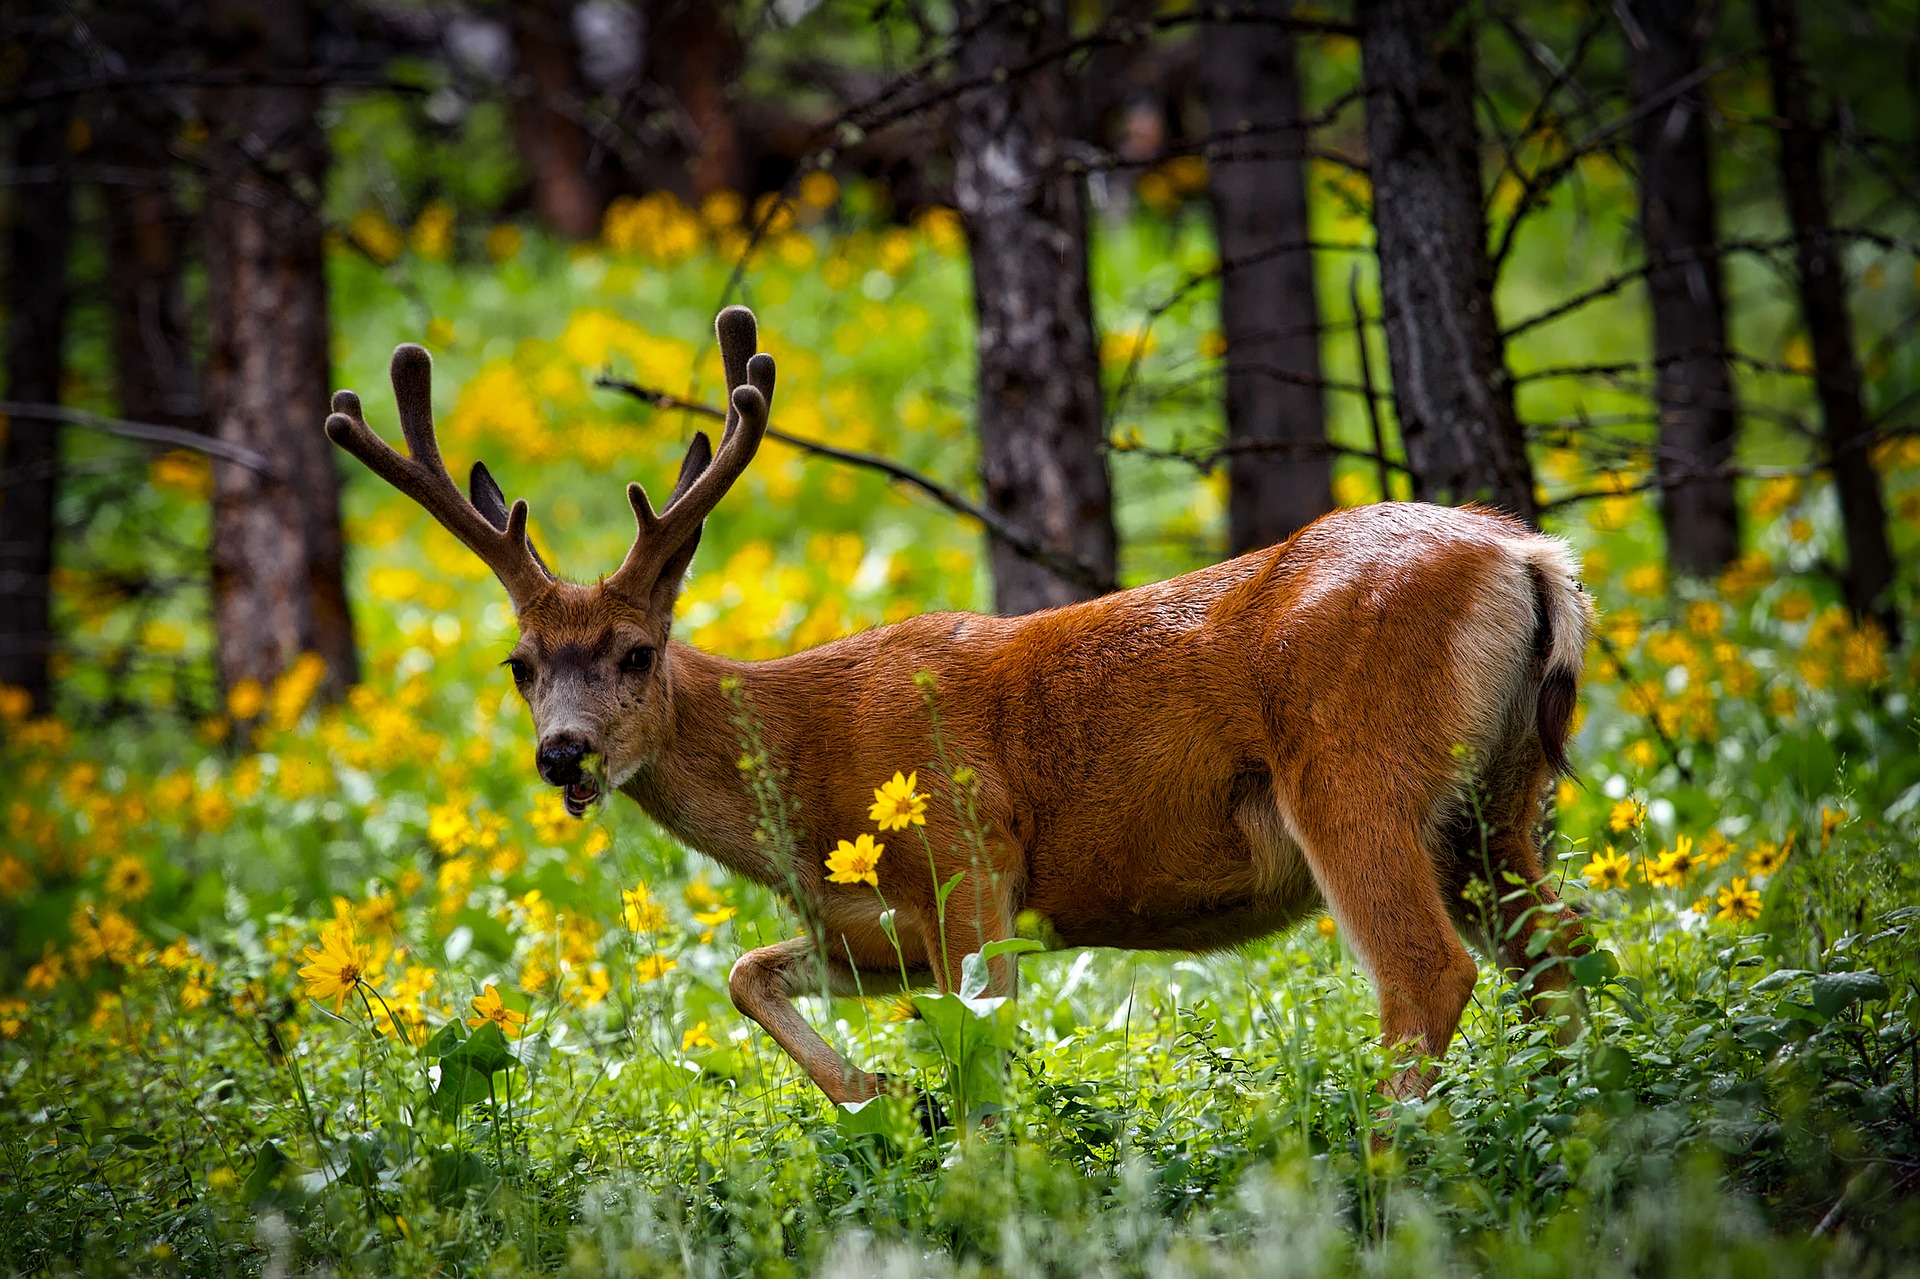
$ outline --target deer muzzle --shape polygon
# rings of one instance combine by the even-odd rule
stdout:
[[[561,734],[542,741],[536,751],[536,766],[543,781],[562,788],[563,802],[571,816],[580,817],[601,797],[602,791],[599,774],[600,757],[590,750],[584,739],[572,734]]]

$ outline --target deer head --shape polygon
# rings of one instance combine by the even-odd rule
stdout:
[[[665,674],[673,608],[708,515],[753,458],[765,431],[776,374],[771,356],[756,352],[757,326],[752,312],[736,305],[721,312],[715,322],[729,393],[727,419],[717,451],[702,431],[694,436],[666,506],[657,515],[640,483],[628,484],[628,497],[638,524],[635,540],[618,571],[590,586],[563,580],[550,569],[527,537],[528,503],[516,499],[510,506],[483,462],[472,466],[468,496],[462,496],[440,456],[431,413],[431,358],[420,345],[402,344],[391,358],[391,378],[408,456],[402,456],[366,425],[356,393],[337,391],[325,427],[328,437],[421,506],[492,569],[508,593],[521,635],[506,664],[532,711],[536,732],[536,766],[543,781],[562,788],[566,808],[578,817],[611,786],[617,788],[652,758],[672,722],[671,685]]]

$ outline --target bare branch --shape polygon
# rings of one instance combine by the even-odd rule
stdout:
[[[239,465],[271,478],[284,478],[270,460],[253,450],[208,435],[183,428],[102,416],[53,404],[0,401],[0,412],[10,416],[63,423],[134,439],[197,451]]]
[[[1043,544],[996,512],[974,502],[943,483],[888,458],[807,439],[769,426],[764,434],[803,451],[845,464],[877,471],[892,480],[915,488],[944,506],[981,524],[986,531],[1018,554],[1041,565],[1060,576],[1102,594],[1118,589],[1117,581],[1076,557]],[[712,406],[604,374],[596,377],[594,385],[622,393],[660,410],[681,411],[720,420],[725,414]]]

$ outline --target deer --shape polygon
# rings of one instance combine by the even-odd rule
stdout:
[[[833,1103],[858,1103],[895,1089],[889,1079],[853,1066],[800,1015],[797,995],[871,996],[912,988],[957,989],[962,958],[1014,934],[1022,911],[1039,912],[1060,946],[1207,952],[1243,945],[1328,911],[1377,993],[1381,1041],[1397,1065],[1383,1089],[1393,1099],[1426,1095],[1478,979],[1470,941],[1522,987],[1527,1009],[1578,1002],[1564,962],[1582,951],[1585,936],[1542,872],[1539,841],[1546,790],[1562,774],[1594,612],[1568,545],[1492,509],[1393,501],[1334,511],[1277,545],[1172,578],[1020,617],[931,612],[768,661],[736,662],[674,639],[673,611],[709,516],[749,466],[768,426],[776,373],[749,309],[729,306],[714,324],[729,394],[719,444],[694,433],[668,500],[657,512],[639,482],[626,489],[638,529],[620,567],[590,585],[558,576],[529,540],[527,501],[508,502],[483,462],[474,463],[464,497],[443,463],[432,420],[430,355],[419,345],[399,345],[389,369],[406,456],[368,427],[355,392],[335,393],[326,435],[438,521],[492,570],[509,596],[520,635],[505,664],[532,712],[535,771],[577,818],[617,790],[683,844],[788,898],[811,924],[803,936],[745,952],[729,970],[729,994]],[[929,680],[952,758],[964,761],[986,838],[966,848],[958,817],[930,804],[924,815],[932,866],[914,844],[876,866],[877,888],[829,881],[823,864],[839,838],[871,829],[864,796],[927,751]],[[803,821],[789,860],[756,837],[757,804],[743,773],[734,699],[744,698]],[[996,952],[986,964],[987,996],[1016,996],[1017,956]]]

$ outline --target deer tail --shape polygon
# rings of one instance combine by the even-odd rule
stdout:
[[[1570,772],[1566,750],[1594,614],[1592,602],[1579,583],[1577,562],[1568,546],[1558,538],[1538,536],[1529,539],[1522,552],[1533,581],[1536,601],[1536,645],[1541,655],[1542,671],[1536,704],[1536,731],[1549,767],[1556,777]]]

